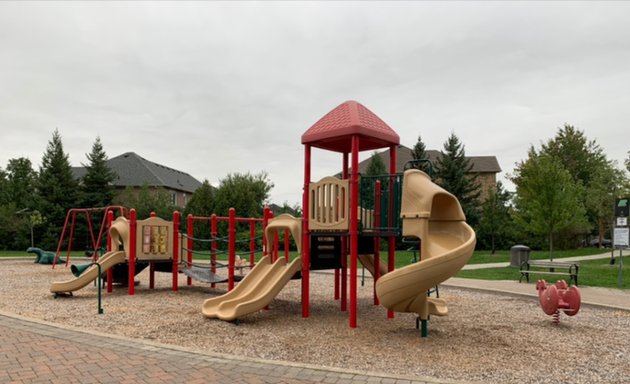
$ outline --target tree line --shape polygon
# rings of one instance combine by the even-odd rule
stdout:
[[[581,130],[567,124],[557,130],[556,135],[538,147],[530,146],[527,158],[517,163],[513,173],[507,176],[515,186],[515,192],[507,191],[501,182],[484,192],[475,174],[471,172],[472,164],[465,154],[465,146],[454,133],[449,136],[436,163],[430,169],[427,162],[420,162],[415,166],[430,173],[435,182],[456,196],[462,205],[468,221],[477,232],[478,249],[504,249],[521,242],[535,248],[564,248],[582,246],[592,235],[599,239],[608,238],[612,227],[613,205],[616,198],[630,196],[630,184],[626,172],[630,170],[630,150],[622,168],[609,159],[595,140],[589,140]],[[81,179],[75,179],[59,131],[55,130],[44,152],[39,169],[34,171],[31,161],[23,157],[9,160],[5,169],[0,168],[0,249],[22,250],[32,243],[44,249],[55,249],[69,208],[120,205],[136,208],[139,218],[147,218],[152,211],[161,217],[170,218],[174,210],[179,210],[184,218],[189,214],[197,216],[227,216],[230,207],[234,207],[240,217],[260,217],[273,185],[265,171],[258,174],[229,173],[215,188],[206,179],[195,192],[185,208],[174,206],[168,192],[162,188],[146,185],[117,194],[114,185],[116,176],[107,166],[108,157],[98,136],[86,155],[85,173]],[[89,248],[87,229],[83,223],[78,223],[74,249]],[[380,156],[373,156],[367,171],[368,175],[387,174]],[[420,136],[413,148],[414,160],[427,160],[426,148]],[[195,223],[195,237],[206,240],[210,235],[209,223]],[[238,233],[248,234],[243,227]]]
[[[517,163],[513,172],[507,176],[517,189],[513,192],[507,191],[500,181],[486,191],[482,191],[477,174],[471,172],[472,166],[470,159],[465,157],[465,146],[453,132],[448,138],[436,163],[431,169],[426,161],[417,163],[414,167],[429,173],[434,181],[458,198],[469,222],[477,232],[477,248],[490,250],[505,249],[515,244],[522,243],[538,249],[571,248],[586,245],[587,240],[593,236],[599,239],[598,244],[605,238],[609,238],[613,220],[614,199],[630,195],[630,185],[626,172],[630,170],[630,150],[623,169],[609,159],[595,140],[589,140],[582,131],[566,123],[556,131],[556,135],[538,148],[530,145],[527,158]],[[429,160],[420,135],[412,150],[413,160]],[[381,158],[373,154],[367,172],[369,174],[386,173]]]
[[[68,154],[64,150],[61,134],[56,128],[44,152],[39,169],[35,170],[31,161],[23,157],[9,160],[5,169],[0,168],[0,250],[23,250],[32,244],[43,249],[56,250],[67,212],[72,208],[91,208],[118,205],[135,208],[139,219],[147,218],[152,212],[168,220],[176,209],[183,213],[182,230],[186,230],[186,217],[189,213],[198,216],[209,216],[214,213],[220,216],[227,216],[230,207],[234,207],[241,217],[262,217],[262,207],[268,199],[273,184],[265,172],[253,175],[236,173],[228,175],[220,181],[219,186],[215,188],[206,180],[193,194],[190,201],[185,208],[173,205],[170,194],[163,188],[145,184],[138,188],[127,187],[124,193],[117,193],[114,184],[117,176],[107,165],[108,157],[99,136],[95,139],[90,153],[86,154],[85,174],[78,180],[73,173]],[[92,246],[84,216],[78,215],[72,250],[90,250]],[[210,232],[204,223],[195,224],[195,232],[207,238]],[[94,217],[92,223],[98,227],[101,217]]]

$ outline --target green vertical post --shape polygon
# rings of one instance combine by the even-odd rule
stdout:
[[[101,265],[97,262],[93,262],[95,263],[91,263],[91,265],[96,265],[98,274],[97,277],[97,283],[98,289],[97,287],[98,297],[98,314],[103,314],[102,301],[102,280],[101,275],[102,271],[101,270]]]

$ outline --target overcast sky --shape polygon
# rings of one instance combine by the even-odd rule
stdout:
[[[54,129],[58,128],[72,165],[84,163],[94,141],[99,135],[110,158],[131,150],[147,159],[189,173],[201,181],[208,179],[214,186],[229,173],[266,171],[275,185],[270,199],[278,204],[300,202],[303,179],[303,148],[300,136],[323,115],[346,100],[358,100],[398,132],[402,144],[412,147],[420,134],[428,149],[440,149],[452,131],[463,141],[467,155],[495,155],[503,169],[500,180],[513,171],[515,163],[525,158],[527,149],[553,137],[564,123],[572,124],[594,140],[621,166],[630,148],[630,3],[624,2],[302,2],[195,2],[0,2],[0,167],[5,168],[9,158],[29,157],[37,169]],[[313,150],[313,180],[341,169],[341,155]]]

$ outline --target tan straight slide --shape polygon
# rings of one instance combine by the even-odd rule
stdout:
[[[53,282],[50,289],[51,293],[69,293],[81,289],[98,277],[98,268],[95,264],[89,267],[78,277],[71,280],[60,282]],[[113,252],[108,252],[99,259],[98,264],[100,264],[102,274],[115,265],[125,262],[126,256],[124,251],[115,251]]]
[[[460,204],[454,196],[433,183],[428,175],[418,170],[409,170],[404,173],[401,216],[403,220],[403,236],[412,236],[421,239],[421,261],[393,271],[381,277],[376,284],[376,291],[381,304],[387,308],[399,312],[417,313],[422,320],[427,320],[429,315],[446,315],[448,311],[445,300],[427,297],[427,290],[453,276],[468,262],[474,250],[476,239],[474,231],[465,221],[465,216]]]
[[[268,255],[264,256],[256,265],[234,289],[221,296],[205,300],[202,306],[202,314],[209,318],[218,318],[225,321],[231,321],[243,316],[257,311],[267,306],[292,277],[301,269],[301,257],[298,257],[288,264],[284,258],[279,258],[272,264]]]

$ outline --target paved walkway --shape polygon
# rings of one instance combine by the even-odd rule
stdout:
[[[195,352],[187,349],[92,332],[61,328],[54,325],[0,313],[0,383],[79,383],[83,384],[98,383],[190,383],[234,383],[238,384],[271,383],[301,384],[312,383],[351,384],[406,384],[455,383],[451,381],[428,378],[386,375],[318,367],[310,365],[242,358],[217,354]]]
[[[357,384],[374,384],[379,383],[402,384],[454,383],[454,381],[417,377],[409,377],[335,369],[295,363],[270,361],[194,351],[187,349],[90,331],[62,328],[55,325],[0,312],[0,383],[160,383],[278,383],[297,384],[308,383]],[[451,278],[442,285],[519,295],[537,296],[534,285],[512,281],[495,281]],[[581,287],[582,303],[606,306],[630,311],[630,292],[621,290],[600,288]],[[576,258],[576,260],[611,257],[607,254]],[[507,265],[506,263],[482,265],[486,268]]]

